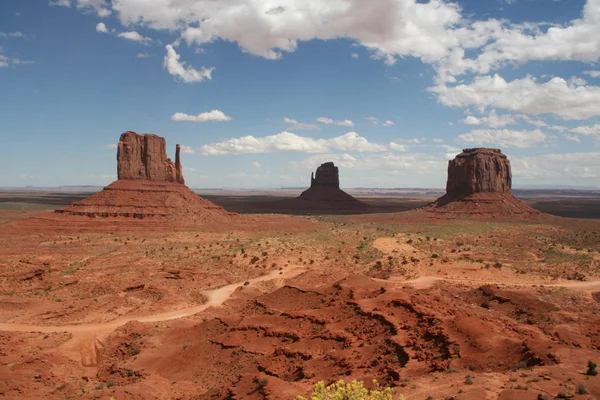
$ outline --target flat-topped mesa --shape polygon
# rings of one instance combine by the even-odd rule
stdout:
[[[311,187],[319,186],[332,187],[339,189],[340,188],[339,181],[339,172],[338,167],[335,166],[333,162],[327,162],[322,164],[317,168],[316,173],[316,177],[311,172]]]
[[[472,148],[470,149],[464,149],[462,153],[456,156],[454,160],[449,161],[448,168],[448,177],[446,191],[448,196],[457,198],[467,196],[476,193],[511,193],[512,177],[510,163],[507,157],[499,149],[481,148]]]
[[[176,159],[175,164],[166,154],[166,144],[165,139],[153,134],[138,134],[131,131],[127,131],[121,135],[118,146],[117,157],[118,180],[140,180],[162,182],[176,182],[181,184],[185,183],[182,172],[182,167],[180,159],[180,146],[176,145]]]
[[[446,194],[424,208],[427,211],[445,215],[449,218],[476,217],[492,218],[533,217],[537,218],[540,213],[519,199],[513,196],[511,192],[512,179],[510,161],[499,149],[479,148],[466,149],[449,162]]]

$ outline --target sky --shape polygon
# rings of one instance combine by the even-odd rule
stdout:
[[[401,188],[406,187],[445,188],[447,162],[466,147],[498,147],[511,159],[514,187],[600,186],[600,0],[178,0],[1,0],[0,9],[0,187],[84,185],[105,185],[116,179],[116,145],[122,132],[154,133],[166,138],[169,156],[174,158],[175,143],[183,145],[184,178],[191,188],[269,188],[309,186],[311,173],[319,164],[333,160],[340,168],[341,187]]]

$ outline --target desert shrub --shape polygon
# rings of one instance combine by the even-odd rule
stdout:
[[[583,395],[585,394],[589,394],[589,392],[587,388],[584,384],[579,384],[577,388],[577,394]]]
[[[597,368],[597,364],[592,361],[588,361],[588,371],[587,369],[586,375],[591,376],[597,376],[598,374]]]
[[[346,383],[342,380],[341,380],[326,387],[323,381],[317,383],[314,387],[312,395],[308,398],[298,396],[295,400],[381,400],[393,400],[392,393],[392,389],[388,387],[381,389],[375,380],[374,383],[375,389],[369,390],[363,386],[363,382],[355,380],[349,383]],[[399,400],[403,400],[403,396],[400,396]]]

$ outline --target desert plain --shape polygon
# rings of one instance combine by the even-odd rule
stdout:
[[[179,209],[170,191],[190,196],[182,182],[139,182],[129,176],[86,200],[89,194],[30,191],[3,191],[0,200],[0,397],[10,399],[288,399],[309,395],[315,382],[358,379],[370,386],[373,379],[394,389],[394,398],[417,399],[600,399],[600,377],[589,374],[588,362],[600,363],[600,230],[596,193],[539,193],[525,202],[511,197],[509,184],[500,200],[481,193],[447,212],[424,206],[439,196],[423,193],[394,195],[372,192],[355,194],[364,210],[335,212],[335,206],[294,211],[285,198],[236,192],[203,196],[194,207],[178,217],[99,211],[99,202],[130,201],[129,193],[151,193],[154,200],[145,203],[150,209]],[[565,204],[582,219],[545,213],[565,214]],[[269,213],[269,201],[284,206]],[[507,201],[519,208],[502,212]],[[464,212],[474,206],[478,212]]]

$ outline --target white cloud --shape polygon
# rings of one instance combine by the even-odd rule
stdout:
[[[71,1],[69,0],[50,0],[49,2],[49,6],[55,6],[70,7],[71,5]]]
[[[371,58],[375,60],[383,60],[386,65],[390,66],[394,65],[397,61],[397,59],[391,54],[387,54],[384,52],[380,50],[376,50],[371,54]]]
[[[578,77],[572,77],[568,82],[575,86],[582,86],[587,84],[587,82],[585,79]]]
[[[482,108],[491,107],[537,115],[551,113],[565,120],[584,119],[600,115],[600,86],[576,86],[556,77],[545,83],[539,84],[531,76],[507,82],[499,74],[492,76],[477,77],[472,84],[462,84],[452,87],[441,85],[428,89],[438,95],[438,100],[443,104],[456,107],[465,107],[472,106]]]
[[[338,126],[348,127],[352,127],[354,126],[354,122],[350,120],[347,120],[337,121],[330,118],[322,117],[318,118],[317,117],[317,121],[323,124],[328,124],[326,125],[332,124]]]
[[[374,117],[367,117],[366,119],[371,122],[371,123],[375,125],[379,124],[380,120]]]
[[[351,56],[353,59],[357,59],[359,58],[359,54],[357,53],[352,53]]]
[[[261,168],[261,164],[260,163],[255,161],[255,162],[252,163],[252,166],[255,168]]]
[[[145,44],[149,44],[153,41],[151,38],[147,37],[144,36],[135,31],[126,31],[128,32],[123,32],[118,34],[117,36],[128,40],[137,42]]]
[[[207,79],[209,80],[213,79],[211,75],[214,68],[204,68],[199,71],[190,66],[186,66],[186,62],[179,62],[180,56],[176,52],[172,44],[166,45],[167,54],[164,58],[164,62],[163,66],[167,69],[170,74],[180,79],[186,83],[190,83],[201,82]]]
[[[124,25],[142,23],[154,29],[171,30],[180,30],[182,38],[190,44],[202,45],[219,39],[235,42],[246,52],[270,59],[280,58],[283,52],[292,52],[297,48],[298,42],[316,39],[325,40],[343,38],[354,40],[378,54],[384,54],[382,58],[389,63],[394,55],[412,55],[429,61],[438,59],[446,54],[449,48],[459,43],[455,35],[446,34],[448,29],[462,21],[458,5],[436,0],[426,3],[415,0],[383,0],[372,2],[361,0],[333,0],[326,3],[320,0],[308,0],[304,2],[286,1],[277,7],[271,2],[235,0],[223,3],[212,0],[182,0],[175,2],[160,0],[121,0],[112,4]]]
[[[184,154],[195,154],[196,152],[194,148],[190,146],[185,145],[181,145],[181,152]]]
[[[289,129],[292,130],[316,130],[320,129],[319,125],[307,123],[302,123],[294,119],[285,117],[283,121],[287,124],[290,124]]]
[[[212,121],[219,122],[229,121],[233,119],[232,118],[219,110],[213,110],[208,112],[204,112],[197,115],[189,115],[185,113],[176,113],[172,115],[171,119],[174,121],[181,121],[204,122],[208,122]]]
[[[600,71],[594,70],[586,70],[588,71],[583,71],[583,73],[593,78],[599,78],[600,76]]]
[[[583,153],[547,154],[546,155],[522,157],[511,157],[511,163],[513,174],[519,179],[530,180],[537,184],[546,181],[556,183],[572,184],[575,182],[588,183],[593,186],[597,186],[600,181],[600,152]]]
[[[12,58],[7,56],[3,54],[3,50],[1,46],[0,48],[0,68],[12,66],[13,67],[20,65],[25,65],[34,63],[35,62],[31,61],[22,60],[18,58]]]
[[[108,31],[108,30],[105,24],[101,22],[96,25],[96,31],[102,33],[107,33]]]
[[[573,135],[565,133],[563,136],[565,139],[566,140],[575,142],[579,143],[581,141],[579,137],[577,135]]]
[[[148,58],[149,56],[149,54],[147,53],[138,53],[136,56],[136,58]]]
[[[395,123],[394,122],[390,120],[386,120],[382,125],[382,126],[387,127],[389,127],[395,125]]]
[[[389,148],[394,151],[399,151],[403,152],[408,150],[408,146],[403,144],[398,144],[394,142],[390,142]]]
[[[110,149],[108,150],[116,149],[118,147],[117,144],[109,144],[103,147],[106,149]]]
[[[461,142],[480,144],[489,144],[498,145],[502,147],[510,147],[525,148],[534,147],[547,141],[552,138],[538,129],[529,131],[503,129],[501,130],[475,130],[458,136],[458,138]]]
[[[199,151],[205,155],[242,154],[251,154],[268,153],[284,151],[294,151],[312,153],[325,153],[332,150],[363,152],[379,152],[387,150],[387,146],[371,143],[366,139],[355,132],[350,132],[340,136],[327,139],[317,139],[301,136],[285,131],[275,135],[263,137],[248,136],[244,137],[230,139],[222,142],[202,146]]]
[[[596,125],[581,126],[571,129],[570,132],[575,133],[580,135],[589,136],[594,138],[598,140],[600,140],[600,124],[594,124]]]
[[[17,31],[15,32],[10,32],[6,33],[4,32],[0,32],[0,37],[9,38],[28,38],[29,36],[21,32]]]
[[[478,118],[472,115],[468,115],[463,121],[464,124],[471,125],[482,125],[489,126],[494,128],[501,127],[514,124],[517,122],[514,116],[508,114],[498,115],[494,109],[488,116]]]
[[[109,9],[110,5],[106,0],[49,0],[49,6],[71,7],[72,5],[76,5],[77,9],[79,9],[86,13],[90,11],[94,11],[100,17],[107,17],[113,12]]]

